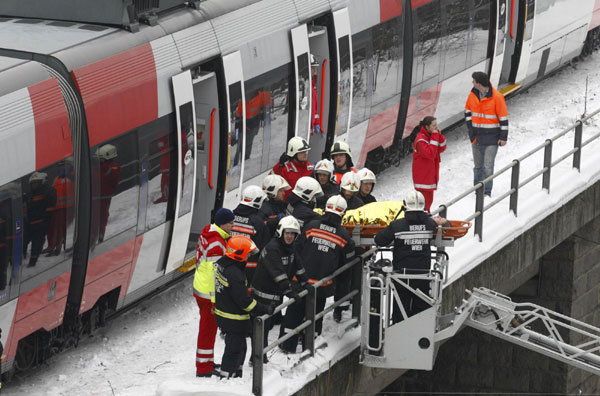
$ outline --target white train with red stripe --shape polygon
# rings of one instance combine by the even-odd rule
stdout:
[[[510,92],[533,83],[597,43],[600,20],[600,0],[561,1],[537,0],[210,0],[181,5],[182,1],[171,0],[167,6],[143,14],[141,1],[134,1],[127,30],[102,20],[75,19],[52,14],[56,7],[45,5],[19,13],[17,0],[4,0],[0,10],[0,54],[0,326],[4,348],[1,371],[26,367],[44,358],[52,348],[68,345],[103,321],[106,310],[118,310],[183,274],[175,270],[194,252],[196,238],[215,208],[236,206],[242,186],[259,183],[284,150],[287,139],[298,134],[311,142],[310,160],[317,161],[338,137],[350,143],[356,165],[378,168],[399,160],[406,146],[402,140],[425,115],[435,115],[443,128],[460,121],[473,71],[488,71],[495,86]],[[66,174],[73,186],[60,202],[69,202],[61,213],[58,206],[49,206],[46,232],[33,225],[30,176],[37,171],[50,185]],[[323,133],[310,132],[311,87],[310,54],[320,62],[317,84]],[[32,259],[35,243],[43,249],[37,261]],[[148,23],[137,25],[135,14]]]

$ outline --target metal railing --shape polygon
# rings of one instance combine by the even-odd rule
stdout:
[[[346,264],[338,269],[331,275],[320,280],[316,283],[311,285],[297,295],[304,300],[306,296],[304,321],[286,334],[265,347],[264,342],[265,321],[296,302],[292,299],[289,299],[277,307],[272,314],[255,317],[253,323],[252,346],[253,379],[252,386],[252,393],[259,396],[263,394],[263,356],[267,353],[292,337],[304,332],[304,350],[309,351],[309,356],[314,356],[316,349],[315,339],[316,335],[315,325],[318,320],[322,320],[324,316],[345,302],[351,300],[351,308],[353,324],[357,326],[360,322],[361,302],[361,280],[363,263],[376,252],[375,247],[356,257]],[[316,303],[317,291],[320,286],[349,270],[352,271],[350,291],[332,304],[327,306],[320,312],[316,312]]]
[[[600,108],[587,116],[580,119],[553,137],[545,140],[544,142],[477,184],[432,212],[432,215],[438,214],[443,217],[447,217],[448,208],[475,192],[476,196],[475,203],[475,212],[468,216],[465,221],[475,220],[474,233],[478,236],[480,243],[483,239],[483,224],[485,212],[506,198],[509,198],[509,209],[516,217],[518,213],[518,198],[520,189],[542,175],[542,188],[549,193],[550,189],[552,168],[572,155],[573,159],[572,167],[580,171],[582,148],[600,137],[600,131],[583,142],[582,139],[584,123],[600,113]],[[511,169],[511,188],[484,206],[484,186]],[[542,168],[538,170],[524,180],[520,181],[520,174],[521,162],[544,149],[544,156]],[[574,129],[573,148],[554,160],[552,158],[554,142]]]

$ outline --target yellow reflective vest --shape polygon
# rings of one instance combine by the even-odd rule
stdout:
[[[230,235],[215,224],[209,224],[203,229],[198,241],[196,255],[196,268],[193,285],[195,295],[201,298],[215,302],[215,262],[223,256],[226,250],[226,240]]]

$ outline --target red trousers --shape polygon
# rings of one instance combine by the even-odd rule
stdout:
[[[196,364],[196,374],[202,374],[210,372],[214,369],[214,347],[217,330],[215,315],[211,313],[212,305],[211,301],[194,295],[198,305],[200,313],[199,329],[197,341]]]
[[[430,213],[430,208],[433,201],[434,191],[435,190],[427,190],[415,188],[417,189],[414,189],[422,193],[424,197],[425,201],[425,210]]]

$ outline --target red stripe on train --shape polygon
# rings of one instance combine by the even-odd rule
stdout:
[[[33,111],[35,127],[36,163],[36,169],[41,169],[66,157],[72,155],[72,147],[71,134],[68,116],[61,91],[57,81],[54,79],[50,79],[28,87]]]
[[[148,43],[116,55],[82,67],[72,72],[77,86],[82,96],[85,107],[91,147],[134,128],[152,121],[158,117],[158,102],[157,77],[154,58],[150,44]]]
[[[589,28],[589,30],[591,30],[599,26],[600,26],[600,0],[596,0],[593,12],[592,17]]]
[[[384,22],[393,18],[401,14],[402,12],[402,0],[380,0],[380,22]]]

